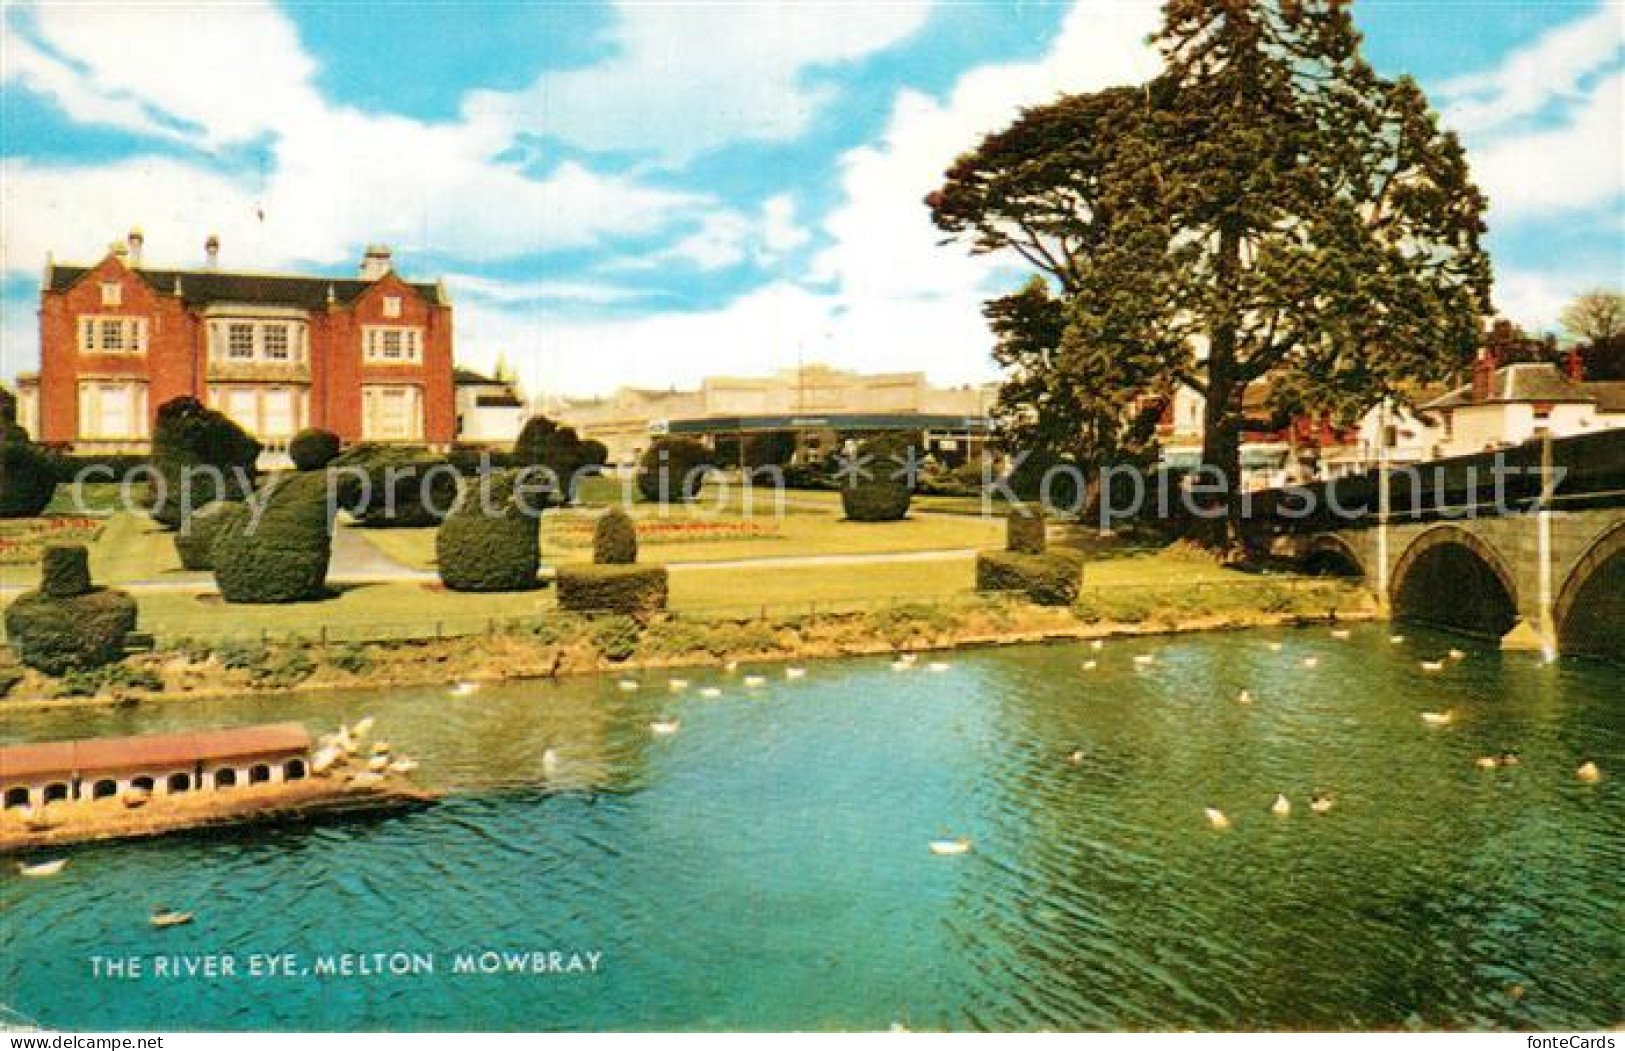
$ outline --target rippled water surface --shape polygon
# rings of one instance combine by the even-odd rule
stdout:
[[[383,738],[422,759],[421,780],[450,792],[443,804],[401,817],[82,849],[57,879],[1,878],[0,1001],[45,1025],[79,1028],[571,1028],[1131,1028],[1600,1027],[1625,1023],[1625,670],[1480,651],[1434,675],[1417,666],[1453,643],[1417,633],[1396,646],[1377,625],[1339,641],[1321,629],[1011,649],[951,655],[947,671],[894,671],[880,659],[822,663],[753,691],[721,672],[686,673],[694,687],[674,695],[660,673],[627,693],[612,679],[491,688],[454,700],[443,689],[260,698],[91,712],[0,715],[7,741],[297,718],[318,729],[371,713]],[[326,954],[398,951],[432,956],[435,974],[274,978],[152,978],[152,954],[293,953],[304,967]],[[455,953],[484,950],[601,952],[596,975],[451,975]],[[92,956],[146,956],[147,978],[93,979]],[[193,926],[157,931],[144,921],[155,902],[197,911]],[[965,835],[976,848],[964,857],[933,856],[929,842]],[[1481,772],[1475,756],[1519,750],[1518,768]],[[1317,817],[1306,804],[1317,787],[1336,792],[1336,809]],[[1590,757],[1611,776],[1582,785],[1573,770]],[[651,735],[652,717],[680,716],[678,734]],[[1266,812],[1278,790],[1296,804],[1286,819]],[[1455,722],[1429,729],[1419,713],[1448,708]],[[1234,827],[1212,831],[1205,807],[1223,808]]]

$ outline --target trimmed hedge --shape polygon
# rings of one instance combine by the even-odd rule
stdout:
[[[978,591],[1009,592],[1023,592],[1032,603],[1047,606],[1071,606],[1077,599],[1082,580],[1083,556],[1078,552],[1057,550],[1039,554],[1004,551],[980,553],[977,558],[976,585]]]
[[[553,475],[561,502],[574,504],[580,478],[588,467],[603,463],[603,458],[597,458],[599,445],[583,442],[576,431],[545,416],[535,416],[527,420],[514,444],[512,459],[515,466],[544,468]]]
[[[1042,510],[1034,505],[1012,509],[1007,517],[1006,550],[1010,552],[1038,555],[1044,553],[1047,547],[1047,522]]]
[[[910,479],[906,476],[913,444],[901,436],[884,436],[862,443],[857,452],[860,468],[843,478],[840,489],[843,509],[847,520],[863,522],[897,521],[906,517],[911,501]]]
[[[88,593],[92,588],[87,546],[80,544],[48,544],[43,549],[41,563],[41,592],[48,596],[56,598],[69,598]]]
[[[21,662],[53,676],[112,663],[122,658],[127,636],[136,627],[137,609],[134,599],[122,591],[92,588],[89,577],[88,550],[82,545],[50,545],[45,548],[42,564],[41,588],[18,597],[5,611],[4,624],[13,649]]]
[[[39,516],[52,501],[57,483],[57,465],[43,449],[28,441],[20,428],[8,436],[0,436],[0,518],[27,518]]]
[[[163,485],[156,486],[149,512],[155,521],[173,530],[180,526],[184,516],[214,501],[239,499],[252,490],[261,445],[231,419],[187,395],[165,403],[157,412],[153,438],[151,463]],[[200,469],[212,467],[220,473],[219,479]]]
[[[457,591],[478,592],[520,591],[535,588],[540,564],[540,502],[514,493],[522,472],[502,471],[465,481],[457,504],[436,533],[436,552],[440,579],[447,588]]]
[[[216,502],[199,509],[174,535],[174,543],[183,567],[191,571],[208,571],[214,569],[213,547],[221,533],[240,524],[250,512],[245,504],[238,502]]]
[[[668,575],[666,567],[657,565],[593,564],[560,566],[557,571],[557,598],[560,609],[577,612],[609,612],[637,615],[666,609],[668,597]]]
[[[612,508],[601,516],[595,524],[593,546],[593,561],[598,564],[631,564],[637,562],[638,544],[635,525],[629,515],[619,508]]]
[[[446,461],[417,448],[364,444],[352,448],[331,461],[328,468],[342,472],[341,506],[355,517],[360,525],[370,527],[425,527],[438,525],[450,511],[458,496],[459,472]],[[355,473],[365,476],[365,484]]]
[[[661,438],[651,443],[639,463],[635,479],[636,487],[644,499],[652,502],[691,501],[697,497],[706,475],[713,467],[713,454],[699,441],[681,438]]]
[[[295,435],[288,447],[288,453],[296,469],[302,471],[321,470],[341,454],[341,439],[331,431],[318,428],[306,428]]]
[[[331,556],[332,524],[328,516],[326,472],[283,475],[272,482],[258,498],[264,503],[257,523],[247,514],[232,516],[222,524],[212,550],[216,583],[224,600],[230,603],[288,603],[318,599],[326,596],[325,580]]]

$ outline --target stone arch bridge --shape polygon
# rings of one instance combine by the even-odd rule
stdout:
[[[1296,518],[1286,490],[1273,491],[1262,516],[1270,548],[1311,572],[1361,577],[1396,619],[1426,622],[1520,647],[1625,660],[1625,431],[1612,431],[1406,468],[1392,468],[1299,490],[1336,504]]]

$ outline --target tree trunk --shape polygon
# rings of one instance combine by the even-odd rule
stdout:
[[[1211,333],[1207,366],[1202,459],[1202,483],[1207,486],[1222,485],[1224,516],[1202,517],[1196,524],[1196,537],[1204,546],[1233,555],[1241,548],[1241,487],[1239,445],[1245,383],[1237,374],[1237,322],[1227,311]],[[1221,226],[1217,271],[1218,295],[1229,300],[1239,276],[1241,237],[1234,221]]]

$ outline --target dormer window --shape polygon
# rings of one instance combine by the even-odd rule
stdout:
[[[382,307],[383,317],[392,319],[401,317],[402,313],[402,301],[400,296],[387,296],[383,298]]]
[[[122,284],[115,282],[104,282],[100,284],[101,302],[102,307],[117,307],[122,305]]]

